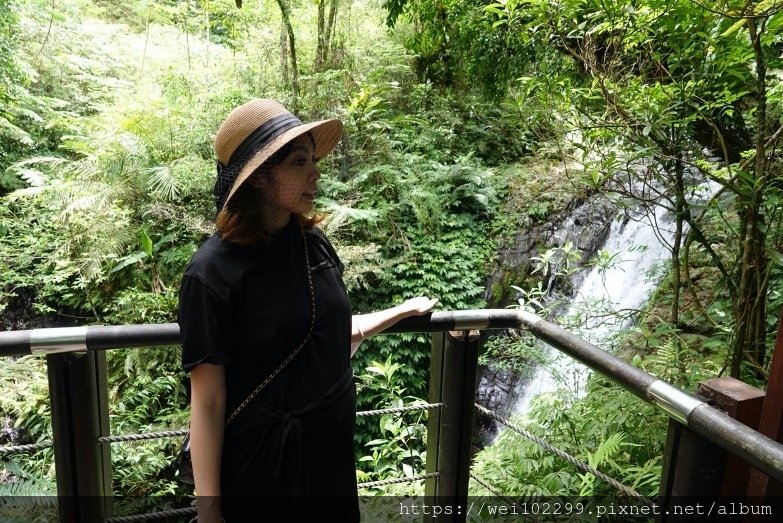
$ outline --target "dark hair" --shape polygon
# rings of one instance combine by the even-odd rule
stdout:
[[[266,229],[263,222],[263,209],[269,200],[263,193],[250,179],[259,177],[270,178],[271,168],[281,163],[293,149],[294,139],[282,147],[252,173],[249,180],[244,183],[237,189],[228,205],[223,207],[218,213],[215,220],[215,225],[222,238],[240,245],[248,245],[269,240],[270,234]],[[310,216],[296,215],[305,229],[311,229],[325,217],[321,215],[315,214]],[[313,137],[308,132],[308,136],[314,141]]]

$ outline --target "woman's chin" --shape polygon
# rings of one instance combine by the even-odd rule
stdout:
[[[314,207],[314,201],[312,200],[308,201],[306,200],[300,205],[298,205],[294,212],[301,215],[307,214],[313,211]]]

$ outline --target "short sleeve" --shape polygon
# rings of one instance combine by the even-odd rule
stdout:
[[[330,255],[335,262],[339,272],[341,276],[344,274],[345,268],[336,251],[326,236],[324,235],[323,237],[327,246],[328,252],[329,250]]]
[[[340,259],[331,243],[323,232],[319,228],[315,228],[310,231],[311,232],[317,246],[322,250],[325,257],[330,260],[337,268],[341,276],[344,274],[344,265]]]
[[[229,305],[219,298],[216,293],[200,280],[186,275],[182,281],[180,290],[178,320],[181,335],[182,353],[182,366],[188,372],[201,363],[224,365],[231,363],[231,354],[233,334],[231,311]]]

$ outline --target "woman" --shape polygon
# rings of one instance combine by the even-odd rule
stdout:
[[[216,233],[202,245],[186,268],[181,285],[179,320],[182,335],[183,367],[191,373],[191,445],[199,523],[225,521],[257,521],[275,508],[289,516],[322,509],[334,520],[359,521],[354,456],[355,393],[349,359],[361,341],[408,316],[426,314],[437,302],[422,296],[381,312],[351,316],[349,301],[341,278],[342,264],[324,234],[314,227],[318,219],[310,217],[320,175],[316,162],[334,149],[342,131],[341,121],[333,119],[304,124],[273,100],[254,100],[233,109],[219,129],[214,142],[218,160]],[[258,504],[259,496],[274,496],[275,502]]]

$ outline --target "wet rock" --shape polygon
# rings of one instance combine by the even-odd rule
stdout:
[[[3,417],[2,427],[0,427],[0,445],[15,445],[26,444],[27,442],[22,430],[14,427],[13,419],[7,415]]]
[[[617,212],[617,206],[601,194],[595,194],[583,200],[575,200],[564,210],[550,216],[547,221],[515,234],[509,242],[498,249],[495,269],[486,283],[485,299],[491,308],[504,308],[516,299],[508,290],[511,285],[521,285],[535,268],[532,260],[551,248],[564,246],[570,241],[579,251],[581,260],[585,261],[597,251],[605,242],[611,223]]]
[[[16,295],[10,298],[4,303],[0,304],[5,306],[0,314],[0,325],[4,331],[19,330],[26,330],[40,328],[67,327],[81,325],[85,322],[74,315],[65,315],[53,313],[43,315],[36,312],[33,306],[35,299],[35,290],[30,288],[16,289]]]
[[[479,383],[477,388],[476,403],[494,412],[503,418],[507,418],[513,411],[521,378],[512,372],[504,369],[499,369],[491,365],[479,367]],[[498,432],[497,422],[491,417],[481,412],[476,411],[474,425],[477,430],[476,436],[478,445],[482,447],[491,444]]]

